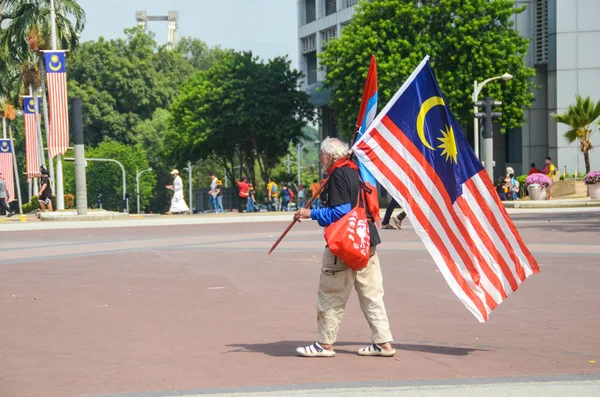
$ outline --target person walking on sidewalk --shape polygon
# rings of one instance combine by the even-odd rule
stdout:
[[[357,292],[361,309],[372,331],[372,345],[359,349],[357,353],[362,356],[379,356],[392,357],[396,351],[391,347],[392,337],[384,303],[383,279],[376,248],[381,241],[373,221],[369,220],[368,225],[371,240],[370,256],[367,266],[357,272],[347,266],[326,247],[323,255],[321,272],[318,289],[317,314],[318,335],[316,343],[295,349],[298,355],[306,357],[335,357],[334,346],[347,302],[353,287]],[[325,227],[339,220],[356,206],[360,188],[360,179],[356,165],[351,160],[336,162],[347,155],[349,148],[341,141],[334,138],[327,138],[321,143],[319,161],[326,172],[331,175],[323,196],[324,207],[319,209],[301,209],[295,213],[296,219],[310,219],[317,220],[320,226]]]
[[[407,216],[406,212],[402,210],[402,212],[395,217],[394,216],[394,221],[396,228],[389,223],[393,213],[394,209],[401,207],[393,197],[387,208],[384,217],[382,221],[382,229],[401,229],[402,222]]]
[[[179,171],[177,169],[173,169],[170,173],[173,178],[173,184],[166,186],[168,190],[173,190],[174,193],[172,199],[170,208],[168,214],[180,214],[184,213],[188,214],[190,213],[189,208],[186,203],[184,197],[183,187],[183,183],[182,179],[179,175]]]
[[[246,177],[242,177],[241,181],[237,181],[238,191],[238,211],[239,213],[243,213],[246,207],[247,202],[248,200],[249,190],[249,186]]]
[[[47,209],[51,212],[53,211],[52,194],[52,190],[49,176],[47,171],[42,165],[40,168],[40,187],[38,195],[38,199],[41,209],[44,213]]]
[[[14,214],[11,210],[6,201],[10,199],[6,185],[6,183],[1,172],[0,173],[0,207],[4,209],[5,209],[6,213],[7,213],[7,217],[12,217]]]
[[[298,186],[297,203],[297,208],[299,209],[304,207],[306,203],[307,199],[306,198],[306,191],[303,184],[299,184]]]

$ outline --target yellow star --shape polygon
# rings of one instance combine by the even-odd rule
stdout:
[[[443,149],[441,156],[446,156],[446,161],[457,163],[457,159],[458,151],[457,153],[456,143],[452,126],[448,127],[446,124],[446,131],[441,130],[443,137],[436,138],[442,142],[437,148]]]

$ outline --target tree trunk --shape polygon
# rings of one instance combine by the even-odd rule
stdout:
[[[589,150],[588,152],[587,150],[583,152],[585,164],[586,170],[586,176],[591,170],[589,154]]]

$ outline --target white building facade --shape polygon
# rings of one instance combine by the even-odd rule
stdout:
[[[550,117],[551,112],[564,112],[568,105],[574,102],[576,95],[589,96],[595,101],[600,100],[600,0],[515,0],[516,6],[528,6],[524,12],[514,17],[515,26],[523,37],[530,39],[530,47],[526,57],[526,64],[536,70],[535,83],[540,87],[535,92],[535,100],[530,108],[525,110],[525,121],[521,127],[502,134],[495,134],[494,145],[495,174],[502,175],[506,165],[512,166],[518,174],[527,172],[532,161],[541,168],[546,156],[551,156],[561,173],[566,173],[585,172],[583,158],[577,142],[570,144],[563,136],[567,129],[564,125],[557,125]],[[338,136],[336,124],[328,106],[329,92],[321,89],[324,73],[320,69],[317,54],[322,52],[323,44],[333,37],[339,37],[343,28],[353,17],[357,0],[298,0],[298,14],[299,68],[305,76],[305,88],[311,97],[311,101],[320,112],[320,131],[323,136]],[[600,170],[600,132],[596,132],[591,143],[597,148],[590,152],[592,170]],[[498,82],[489,84],[503,84]]]

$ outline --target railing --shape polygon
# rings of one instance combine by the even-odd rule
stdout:
[[[317,77],[317,70],[311,70],[307,72],[307,84],[309,85],[314,84],[318,82]]]

